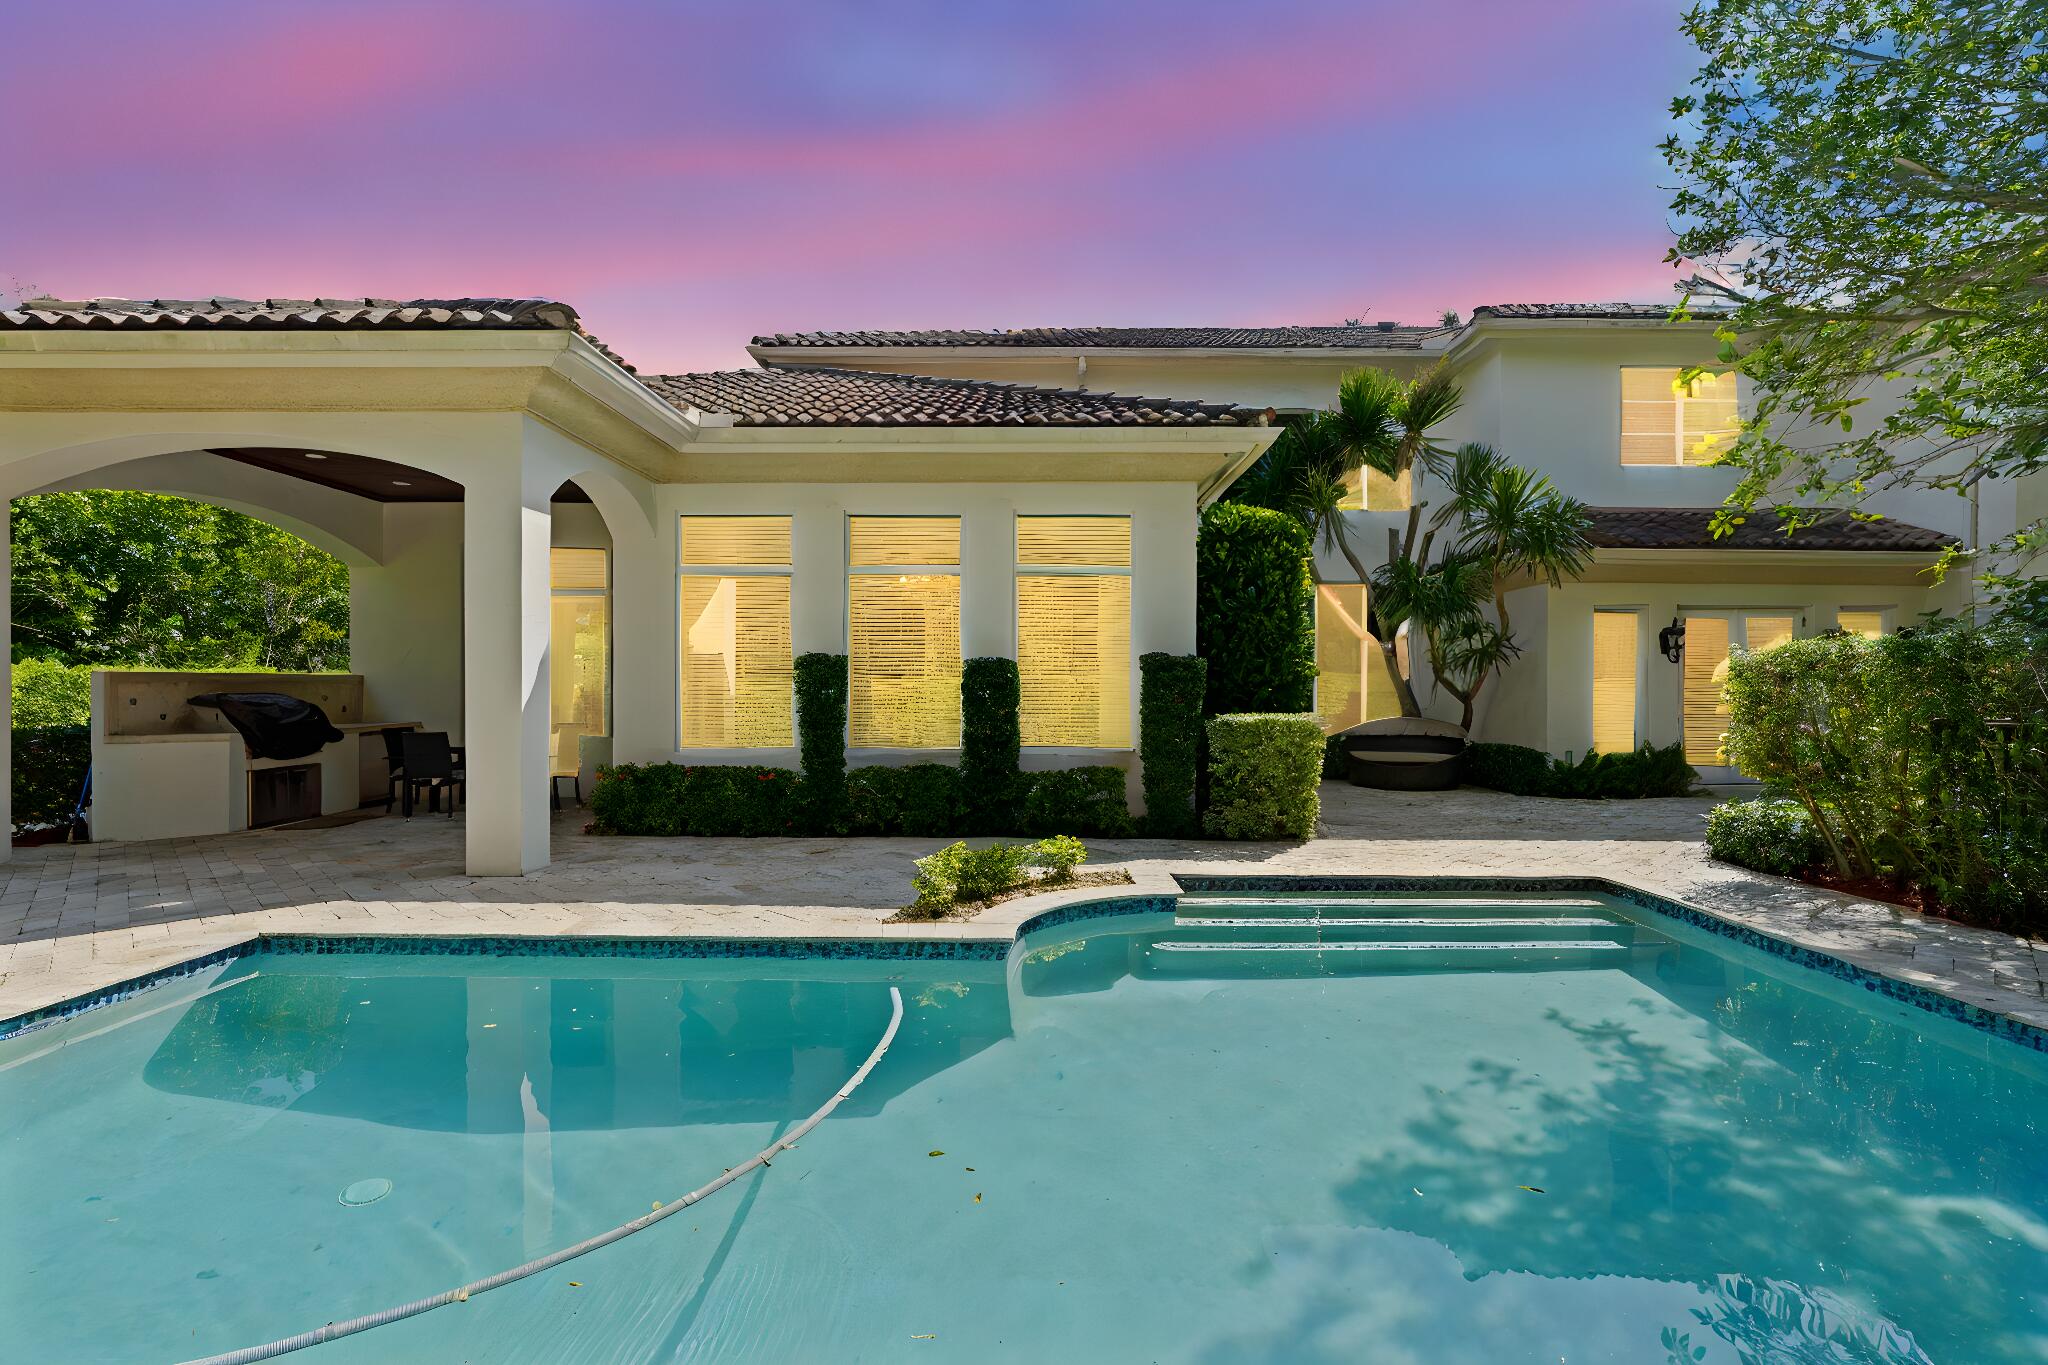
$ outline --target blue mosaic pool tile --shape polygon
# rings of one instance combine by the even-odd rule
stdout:
[[[423,956],[638,958],[857,959],[887,961],[1002,961],[1014,944],[1008,938],[956,939],[637,937],[422,936],[270,934],[0,1022],[0,1039],[42,1028],[66,1018],[122,1001],[161,985],[256,952],[317,955],[360,954]],[[1017,934],[1081,920],[1153,911],[1171,914],[1177,902],[1173,896],[1102,897],[1057,907],[1022,923]]]

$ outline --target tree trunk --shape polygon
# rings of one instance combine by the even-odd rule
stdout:
[[[1422,714],[1410,681],[1401,674],[1398,661],[1397,643],[1391,631],[1385,631],[1376,609],[1368,572],[1349,542],[1348,535],[1340,528],[1335,540],[1339,549],[1365,589],[1367,615],[1385,667],[1404,717],[1419,718]],[[1390,542],[1394,533],[1389,527]]]

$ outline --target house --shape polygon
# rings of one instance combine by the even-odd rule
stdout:
[[[1737,477],[1702,462],[1730,437],[1746,396],[1737,377],[1717,368],[1713,318],[1674,322],[1663,305],[1552,304],[1479,307],[1463,325],[1239,328],[1207,327],[1052,328],[1000,333],[949,331],[785,334],[755,337],[750,351],[761,365],[821,364],[893,373],[1189,396],[1288,413],[1331,406],[1342,374],[1369,365],[1408,379],[1435,365],[1447,366],[1464,392],[1464,406],[1439,432],[1446,442],[1484,441],[1591,507],[1595,553],[1584,577],[1558,588],[1523,586],[1507,602],[1523,652],[1483,694],[1476,736],[1565,754],[1680,741],[1708,781],[1734,780],[1717,743],[1725,721],[1718,682],[1729,652],[1838,628],[1873,634],[1909,624],[1923,612],[1965,607],[1973,587],[1966,572],[1937,584],[1926,571],[1950,542],[1987,543],[2048,513],[2048,480],[1985,482],[1967,496],[1923,491],[1878,493],[1868,504],[1884,521],[1835,519],[1786,537],[1767,510],[1750,517],[1730,538],[1713,539],[1708,523]],[[1364,588],[1339,552],[1322,549],[1318,559],[1318,708],[1329,731],[1395,710],[1362,629]],[[1388,526],[1405,523],[1411,491],[1371,476],[1347,514],[1351,539],[1371,567],[1385,560]],[[1709,371],[1682,392],[1673,386],[1683,367]]]
[[[1026,767],[1134,763],[1137,656],[1194,650],[1194,541],[1198,516],[1278,435],[1262,408],[805,365],[707,374],[641,375],[583,330],[573,308],[543,299],[33,300],[0,315],[0,494],[115,487],[178,494],[250,512],[341,556],[351,567],[352,659],[362,720],[443,730],[467,749],[466,867],[475,875],[518,875],[548,862],[551,756],[572,734],[583,761],[794,762],[791,659],[814,650],[850,655],[850,755],[856,764],[944,759],[958,750],[961,659],[1014,655],[1023,674]],[[94,727],[100,789],[123,784],[98,837],[158,837],[244,827],[260,774],[224,729],[197,720],[177,689],[127,676],[99,679]],[[276,690],[322,687],[315,678],[281,680]],[[322,765],[346,787],[348,762]]]

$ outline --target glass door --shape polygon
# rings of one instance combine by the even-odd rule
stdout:
[[[1801,619],[1796,613],[1778,611],[1695,611],[1682,614],[1685,631],[1680,682],[1684,745],[1687,761],[1699,770],[1705,782],[1741,781],[1742,775],[1730,765],[1720,742],[1730,716],[1723,694],[1730,654],[1736,646],[1760,652],[1793,640]]]

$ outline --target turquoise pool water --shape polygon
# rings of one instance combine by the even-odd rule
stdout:
[[[903,1032],[865,1087],[775,1166],[642,1234],[507,1289],[288,1359],[315,1361],[792,1361],[2033,1362],[2048,1358],[2048,1057],[1620,904],[1319,896],[1187,900],[1181,913],[1077,923],[1030,936],[1005,962],[254,955],[0,1045],[0,1361],[171,1361],[252,1344],[448,1288],[616,1225],[736,1164],[816,1108],[870,1052],[902,990]]]

